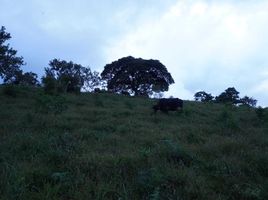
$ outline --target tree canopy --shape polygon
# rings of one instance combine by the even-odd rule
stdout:
[[[169,85],[175,83],[171,75],[167,70],[167,69],[160,61],[151,59],[147,60],[140,58],[136,58],[129,56],[130,57],[125,57],[106,65],[101,75],[103,79],[107,81],[107,86],[108,90],[116,93],[129,92],[135,96],[144,95],[148,96],[154,92],[159,92],[168,91]]]
[[[98,73],[94,72],[92,72],[90,68],[83,67],[82,65],[71,62],[73,61],[68,62],[64,60],[54,59],[49,62],[49,67],[45,67],[45,75],[42,79],[42,81],[46,88],[55,89],[62,92],[80,92],[81,88],[84,86],[85,91],[86,89],[93,90],[96,85],[99,84],[100,78]]]
[[[215,98],[216,102],[222,103],[226,103],[237,104],[239,101],[239,93],[234,87],[230,87],[228,88],[218,96]]]
[[[240,103],[243,105],[245,105],[251,107],[256,107],[257,101],[257,100],[252,97],[244,96],[244,97],[240,99]]]
[[[215,97],[215,98],[210,94],[209,94],[204,91],[200,91],[194,94],[195,101],[208,102],[225,103],[234,105],[238,106],[243,105],[250,107],[256,107],[257,101],[257,100],[252,97],[245,96],[242,98],[239,97],[239,93],[234,87],[230,87],[228,88],[218,96]]]
[[[4,83],[9,83],[14,81],[16,73],[18,73],[20,70],[21,65],[25,64],[24,63],[23,58],[21,57],[16,56],[17,52],[17,51],[10,47],[9,44],[5,44],[7,40],[11,39],[11,38],[10,34],[5,31],[5,27],[2,26],[0,30],[0,77],[3,79]]]
[[[37,86],[39,85],[38,76],[36,73],[30,72],[25,72],[25,74],[22,70],[18,70],[15,74],[14,76],[14,80],[10,83],[17,85],[32,86]]]
[[[204,91],[200,91],[196,93],[195,94],[194,96],[196,101],[206,102],[210,102],[213,101],[214,97],[210,94],[209,94]]]

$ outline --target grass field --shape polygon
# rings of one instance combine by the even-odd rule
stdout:
[[[0,87],[0,200],[7,200],[14,199],[25,200],[33,199],[52,200],[60,199],[65,200],[101,199],[132,200],[168,200],[213,199],[255,200],[268,199],[268,111],[244,107],[235,107],[218,104],[185,101],[183,112],[158,113],[154,115],[151,108],[157,100],[143,98],[129,97],[111,94],[96,94],[84,93],[79,95],[71,94],[59,96],[50,96],[43,94],[42,89],[16,88],[6,88]]]

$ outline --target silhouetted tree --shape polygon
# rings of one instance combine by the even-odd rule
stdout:
[[[87,71],[85,75],[84,81],[83,90],[91,92],[98,88],[100,91],[104,86],[104,84],[100,76],[99,72],[93,71],[93,73],[90,69],[88,70]]]
[[[65,92],[80,92],[81,89],[89,73],[90,69],[82,66],[80,64],[76,64],[71,61],[69,62],[62,60],[55,59],[51,61],[50,60],[49,65],[50,67],[45,68],[45,75],[42,79],[42,81],[46,89],[52,90],[54,84],[55,88],[56,86],[58,91]]]
[[[23,73],[23,72],[24,71],[20,70],[16,72],[13,79],[11,83],[14,84],[18,85],[33,86],[37,86],[39,85],[39,81],[37,79],[38,77],[36,73],[30,72]]]
[[[125,57],[106,65],[101,75],[103,79],[107,81],[107,86],[108,90],[113,92],[120,93],[124,91],[129,92],[136,96],[147,96],[153,92],[160,92],[167,91],[170,84],[175,83],[171,75],[167,70],[165,66],[157,60],[147,60],[140,58],[136,58],[129,56],[130,57]]]
[[[8,33],[5,31],[5,27],[2,26],[0,30],[0,77],[3,79],[4,83],[9,83],[15,80],[15,74],[19,72],[17,71],[20,71],[20,67],[24,64],[23,59],[24,58],[20,57],[16,56],[17,52],[17,51],[13,49],[8,45],[10,44],[5,44],[6,41],[10,39],[11,39],[10,33]]]
[[[257,100],[252,97],[244,96],[244,97],[240,99],[240,103],[243,105],[246,105],[252,107],[256,107],[257,101]]]
[[[194,97],[196,101],[206,102],[210,102],[215,98],[210,94],[209,94],[204,91],[200,91],[196,93],[195,93]]]
[[[218,96],[215,98],[216,102],[221,103],[230,103],[234,105],[238,103],[239,103],[239,93],[234,87],[230,87],[228,88]]]

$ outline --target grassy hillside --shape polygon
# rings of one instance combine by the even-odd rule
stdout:
[[[267,113],[257,112],[253,109],[232,107],[216,104],[208,104],[186,101],[183,112],[171,112],[167,115],[159,112],[155,115],[151,115],[155,100],[120,96],[111,94],[90,94],[55,96],[45,96],[40,89],[14,88],[5,89],[1,87],[0,92],[0,199],[42,199],[52,200],[60,199],[64,200],[103,199],[134,200],[187,199],[218,199],[222,200],[229,199],[268,199],[268,126]]]

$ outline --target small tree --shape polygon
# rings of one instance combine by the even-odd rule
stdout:
[[[200,91],[196,93],[195,93],[194,97],[196,101],[206,102],[210,102],[213,101],[214,97],[210,94],[209,94],[204,91]]]
[[[216,102],[221,103],[230,103],[234,105],[238,103],[239,103],[239,93],[234,87],[230,87],[226,89],[225,92],[223,92],[218,96],[215,98]]]
[[[38,77],[36,73],[30,72],[23,73],[23,72],[24,71],[20,70],[16,72],[14,77],[11,83],[16,85],[33,86],[37,86],[39,85],[39,81],[37,79]]]
[[[50,84],[48,88],[52,87],[52,85],[55,85],[56,89],[61,92],[80,92],[81,89],[89,73],[90,69],[82,66],[80,64],[76,64],[71,61],[69,62],[62,60],[55,59],[51,61],[50,60],[49,65],[50,67],[45,68],[45,75],[42,79],[42,81],[46,89],[46,84]]]
[[[257,101],[257,100],[252,97],[244,96],[244,97],[240,99],[240,103],[243,105],[245,105],[251,107],[256,107]]]
[[[20,70],[21,65],[23,65],[24,64],[23,59],[24,58],[16,56],[17,52],[17,51],[13,49],[8,45],[10,44],[5,44],[6,41],[10,39],[11,39],[11,37],[9,33],[5,32],[5,27],[2,26],[0,30],[0,77],[3,79],[4,83],[10,83],[15,80],[14,79],[17,72],[18,73]]]
[[[108,90],[116,93],[129,92],[136,96],[147,96],[155,92],[163,92],[168,90],[170,84],[175,83],[171,75],[167,70],[165,66],[157,60],[147,60],[140,58],[136,58],[129,56],[130,57],[125,57],[106,65],[101,75],[102,78],[107,81],[107,86]]]

